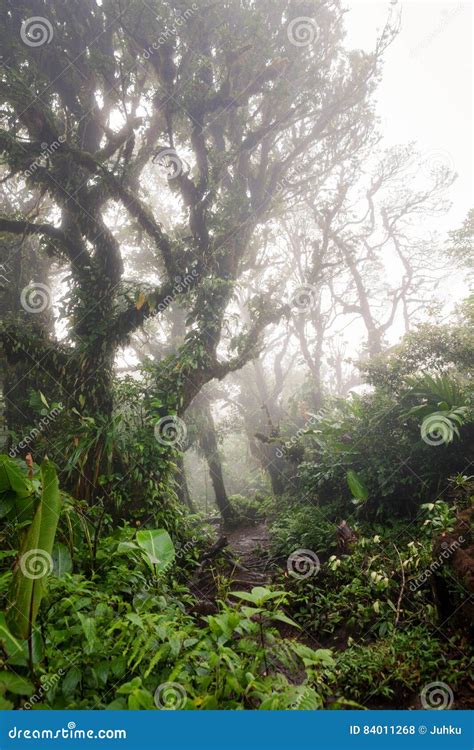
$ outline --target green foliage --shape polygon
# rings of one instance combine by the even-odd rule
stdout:
[[[162,529],[153,530],[151,529],[145,529],[136,533],[136,542],[124,542],[117,547],[117,552],[135,550],[139,550],[144,560],[150,567],[154,575],[157,577],[169,569],[175,558],[175,549],[171,538],[166,530]]]
[[[453,690],[469,671],[473,661],[459,653],[456,641],[451,644],[452,655],[447,655],[445,640],[426,626],[420,625],[404,631],[395,631],[390,636],[369,644],[352,645],[337,656],[337,684],[344,687],[344,692],[368,707],[372,707],[382,700],[399,701],[407,698],[412,693],[415,699],[422,686],[433,680],[435,674],[436,680],[446,682]]]
[[[447,649],[435,634],[437,618],[427,585],[409,591],[409,584],[428,568],[432,557],[432,535],[451,530],[456,522],[455,508],[446,501],[438,500],[422,508],[427,520],[416,528],[411,524],[356,524],[357,539],[350,555],[326,554],[336,547],[335,524],[326,518],[322,509],[314,506],[294,506],[278,516],[273,527],[277,548],[286,555],[301,547],[321,553],[321,569],[316,576],[299,580],[284,576],[285,589],[259,585],[250,591],[227,591],[216,612],[198,622],[192,614],[193,598],[179,580],[173,541],[165,529],[135,529],[127,524],[98,538],[94,574],[88,579],[88,544],[74,543],[75,571],[61,541],[52,552],[55,562],[32,641],[35,678],[47,687],[38,693],[36,708],[73,709],[87,708],[147,710],[171,707],[193,710],[213,709],[310,710],[403,701],[435,676],[455,686],[469,667],[467,657],[459,656],[457,644]],[[33,690],[26,644],[14,636],[0,617],[0,641],[6,654],[5,679],[0,673],[0,706],[17,709],[32,699]],[[305,631],[313,632],[330,647],[313,649],[299,640]],[[463,498],[470,479],[459,477],[454,487]],[[63,512],[72,518],[76,512],[73,505]],[[403,583],[402,570],[406,580],[403,596],[398,602]],[[189,565],[191,554],[188,548],[183,563]]]
[[[245,525],[259,522],[265,519],[271,509],[272,503],[268,498],[258,496],[250,497],[245,497],[241,495],[232,495],[228,498],[232,509],[232,525]]]
[[[377,388],[381,388],[396,395],[400,394],[407,386],[408,379],[423,373],[453,375],[460,374],[462,378],[470,377],[474,347],[474,330],[470,319],[457,326],[424,324],[405,336],[399,346],[392,348],[389,352],[359,366],[369,383]]]
[[[421,428],[421,438],[428,443],[432,440],[434,444],[448,444],[452,442],[455,435],[459,438],[461,437],[459,428],[467,422],[474,420],[474,414],[469,408],[467,396],[463,387],[451,377],[444,375],[430,376],[426,374],[421,377],[409,381],[411,385],[401,396],[408,401],[421,399],[422,403],[412,407],[406,412],[406,417],[415,416],[422,419]]]
[[[328,519],[327,514],[317,507],[309,505],[300,506],[296,505],[279,513],[271,527],[272,541],[272,549],[276,555],[287,556],[297,549],[308,549],[317,554],[326,550],[336,543],[336,525]]]
[[[357,473],[353,470],[349,470],[346,475],[349,488],[353,496],[353,502],[356,504],[365,502],[368,499],[369,493],[367,488]]]
[[[60,672],[62,678],[53,683],[37,707],[70,708],[146,709],[160,708],[154,695],[161,684],[178,684],[184,695],[182,709],[237,708],[322,708],[335,672],[335,662],[330,651],[323,649],[315,651],[295,641],[282,639],[270,624],[292,623],[280,607],[289,598],[286,592],[260,588],[245,594],[251,605],[240,595],[240,604],[236,606],[221,604],[219,614],[206,617],[206,626],[198,625],[184,610],[189,596],[178,587],[172,591],[157,582],[145,589],[136,584],[133,599],[96,586],[79,575],[52,579],[42,626],[45,637],[44,645],[50,673]],[[21,695],[15,694],[8,697],[17,705],[21,704]],[[295,683],[279,672],[283,668]]]
[[[426,503],[421,506],[427,517],[422,526],[427,528],[430,532],[445,532],[452,531],[456,520],[456,507],[442,500],[437,500],[433,503]]]
[[[451,377],[444,375],[433,375],[425,374],[416,378],[409,379],[408,383],[412,387],[406,392],[405,397],[414,397],[424,400],[428,406],[432,406],[448,408],[455,408],[463,403],[465,399],[464,391],[460,384]]]
[[[474,224],[474,209],[470,209],[465,220],[459,229],[449,232],[449,236],[447,252],[451,259],[460,268],[469,270],[472,274],[472,258],[473,246]]]
[[[337,642],[342,638],[346,641],[350,637],[372,634],[382,638],[393,632],[396,626],[398,597],[402,586],[402,567],[407,584],[429,566],[431,555],[431,534],[423,533],[413,542],[410,523],[398,523],[391,528],[378,524],[357,528],[358,538],[352,547],[351,554],[333,554],[323,563],[317,576],[302,580],[288,578],[288,585],[294,593],[293,615],[297,623]],[[435,612],[424,589],[420,589],[407,596],[405,592],[399,615],[405,623],[434,622]]]
[[[432,330],[423,329],[406,337],[402,346],[381,360],[365,367],[376,388],[364,396],[352,396],[348,399],[333,399],[319,413],[301,441],[305,449],[304,459],[298,467],[299,489],[305,498],[328,508],[343,504],[342,515],[351,513],[351,494],[362,518],[413,517],[418,507],[447,486],[449,477],[464,470],[464,456],[469,455],[474,447],[474,417],[471,388],[467,365],[474,349],[471,333],[464,326],[456,329],[439,329],[437,341]],[[428,363],[432,365],[432,373],[421,372]],[[440,354],[432,358],[433,350]]]
[[[228,556],[203,556],[203,522],[179,504],[175,475],[182,445],[154,437],[157,420],[182,416],[207,382],[216,383],[254,360],[263,347],[262,332],[288,318],[288,338],[271,364],[261,366],[255,397],[243,400],[246,437],[252,435],[252,402],[269,399],[284,410],[295,333],[306,350],[306,328],[317,333],[312,372],[326,381],[332,313],[357,311],[377,269],[377,247],[361,256],[332,234],[331,221],[350,208],[350,173],[358,174],[359,158],[375,139],[372,97],[384,50],[396,34],[396,21],[388,20],[373,54],[345,49],[340,3],[232,2],[203,13],[190,3],[128,1],[119,15],[115,2],[67,3],[52,1],[46,21],[55,32],[40,52],[21,39],[13,2],[4,15],[16,31],[2,35],[10,65],[2,66],[4,109],[11,126],[0,133],[6,180],[15,179],[2,228],[18,234],[21,247],[4,236],[19,269],[40,249],[40,261],[26,271],[46,277],[53,258],[66,292],[56,315],[30,316],[23,305],[21,270],[7,291],[15,301],[0,329],[11,437],[61,405],[61,414],[47,434],[37,429],[32,451],[38,463],[47,453],[62,467],[66,490],[61,495],[53,464],[45,458],[40,467],[0,456],[0,598],[0,709],[211,709],[310,710],[357,705],[372,698],[392,700],[434,678],[455,686],[470,666],[461,639],[446,633],[448,644],[433,634],[442,621],[426,572],[441,535],[453,532],[472,494],[472,478],[464,473],[473,444],[472,326],[422,326],[383,356],[360,366],[373,390],[364,396],[328,399],[319,413],[293,434],[304,418],[301,410],[292,425],[272,423],[265,403],[271,435],[260,442],[261,464],[288,437],[275,468],[291,486],[276,502],[234,495],[230,499],[236,524],[272,517],[274,583],[254,588]],[[282,243],[279,224],[289,210],[305,211],[311,183],[325,196],[313,219],[330,241],[322,249],[314,225],[297,237],[295,269],[281,254],[269,272],[266,261]],[[160,222],[148,197],[148,157],[168,142],[193,166],[151,182],[182,208]],[[288,280],[274,273],[279,266],[292,282],[303,275],[318,285],[309,321],[281,301]],[[403,152],[396,150],[385,161],[367,196],[395,191]],[[286,557],[299,548],[320,555],[321,568],[308,578],[287,575]],[[449,254],[462,268],[466,267],[473,215],[450,237]],[[114,381],[114,365],[131,343],[143,365],[130,377]],[[289,32],[295,21],[312,21],[323,37],[310,46],[292,43]],[[212,602],[194,599],[195,577],[206,574],[208,562],[213,585]],[[340,275],[346,296],[326,315],[325,286],[332,293],[333,274]],[[302,399],[318,405],[329,383],[305,382]],[[337,547],[337,524],[344,516],[357,533],[353,543]],[[333,361],[341,385],[345,375],[336,335]],[[39,556],[42,575],[25,573],[28,556]],[[141,245],[149,259],[134,266],[135,279],[126,277]],[[437,571],[449,594],[456,585],[444,569]],[[135,335],[146,326],[148,341],[141,352]],[[163,30],[172,28],[174,39],[155,45]],[[374,306],[375,339],[384,330]],[[399,292],[394,292],[392,316],[398,315]],[[273,368],[274,384],[259,381]],[[472,300],[459,314],[472,318]],[[108,30],[90,42],[91,29]],[[312,635],[326,647],[310,649]],[[442,436],[440,450],[428,438]],[[77,49],[84,50],[78,76]],[[361,229],[376,216],[370,210]],[[108,221],[112,205],[118,221]],[[10,415],[16,410],[28,425]]]
[[[246,615],[256,619],[262,625],[266,620],[282,622],[295,627],[299,627],[296,623],[278,610],[282,603],[287,602],[288,598],[287,592],[283,590],[279,591],[272,591],[265,587],[260,586],[252,588],[251,592],[237,591],[230,592],[233,596],[245,602],[249,602],[254,605],[253,607],[243,606],[242,610]]]
[[[19,558],[13,578],[8,615],[9,626],[13,634],[23,639],[30,637],[46,587],[46,580],[52,564],[52,554],[61,505],[61,500],[56,472],[53,465],[45,459],[41,467],[42,493],[31,524],[27,530],[19,552]]]
[[[13,523],[26,523],[31,521],[34,512],[36,493],[39,486],[39,482],[28,477],[25,464],[4,454],[0,456],[0,519]]]

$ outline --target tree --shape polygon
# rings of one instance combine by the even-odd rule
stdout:
[[[227,493],[223,473],[216,428],[209,401],[205,394],[201,394],[202,397],[196,405],[198,422],[199,436],[198,440],[200,448],[206,460],[214,492],[216,504],[224,523],[230,522],[233,516],[232,509]]]
[[[420,238],[417,233],[417,226],[421,216],[441,213],[447,209],[446,191],[456,176],[447,168],[431,171],[411,146],[387,150],[378,160],[366,179],[361,180],[358,166],[340,172],[336,199],[330,206],[315,206],[314,215],[323,237],[323,247],[329,242],[346,275],[346,281],[331,281],[332,291],[344,314],[355,314],[360,317],[367,332],[367,356],[381,354],[384,337],[400,312],[406,332],[427,297],[433,295],[441,279],[441,264],[438,260],[438,270],[433,251],[434,238]],[[418,175],[421,168],[428,176],[419,184]],[[387,266],[387,257],[391,257],[391,265]]]
[[[177,298],[189,309],[185,344],[156,368],[157,415],[183,413],[205,382],[236,370],[258,352],[260,335],[268,324],[279,319],[286,309],[266,295],[256,295],[249,306],[252,322],[236,337],[231,355],[222,362],[217,354],[225,313],[256,230],[276,209],[275,195],[282,199],[280,187],[294,173],[300,182],[316,176],[321,153],[336,160],[360,147],[370,128],[372,113],[370,98],[377,79],[381,57],[395,30],[388,23],[373,54],[347,52],[343,47],[343,12],[338,1],[327,5],[270,0],[254,5],[231,0],[218,4],[155,1],[144,5],[134,0],[124,9],[118,2],[69,4],[53,0],[44,9],[42,45],[27,26],[38,11],[37,2],[26,0],[16,5],[2,4],[4,59],[2,74],[6,129],[0,133],[0,143],[8,170],[5,178],[40,197],[37,218],[12,213],[0,219],[0,230],[15,235],[40,237],[41,251],[69,271],[66,296],[67,338],[59,342],[53,333],[33,334],[23,315],[4,322],[0,334],[8,361],[32,361],[60,386],[63,401],[89,417],[107,423],[113,412],[112,383],[115,354],[150,318],[158,316]],[[124,258],[129,244],[145,241],[156,258],[155,282],[130,285],[124,275]],[[82,472],[93,489],[104,449],[99,439]],[[173,213],[167,231],[149,204],[151,190]],[[293,35],[302,17],[309,18],[314,42],[303,46]],[[111,214],[119,214],[119,225],[111,229]]]
[[[472,271],[473,255],[474,219],[474,209],[470,209],[466,218],[460,228],[449,232],[448,247],[448,253],[451,259],[455,261],[456,265],[462,268],[466,268]]]
[[[36,314],[32,316],[35,330],[39,336],[53,330],[53,320],[50,307],[42,305],[42,301],[29,286],[33,278],[39,284],[38,291],[45,290],[52,259],[38,253],[38,238],[31,236],[22,238],[2,233],[0,241],[0,320],[6,320],[13,315],[20,320],[26,318],[25,307],[39,305]],[[44,381],[36,368],[25,367],[25,362],[7,362],[4,351],[0,347],[0,386],[5,404],[5,421],[9,429],[19,434],[31,422],[32,414],[28,399],[28,391],[37,388],[39,379]],[[31,195],[25,200],[21,189],[15,190],[3,186],[0,195],[1,214],[21,212],[30,215],[37,210],[37,198]]]

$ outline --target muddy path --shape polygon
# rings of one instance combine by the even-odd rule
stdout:
[[[268,564],[270,545],[270,535],[266,520],[256,525],[240,527],[231,532],[226,534],[228,542],[229,549],[233,557],[243,566],[250,570],[254,570],[261,573],[265,573]]]
[[[232,591],[243,590],[249,591],[255,586],[264,586],[272,583],[272,577],[268,569],[270,554],[270,536],[266,521],[259,524],[239,527],[233,530],[226,530],[221,533],[216,544],[216,553],[203,560],[196,572],[191,583],[191,590],[198,600],[196,611],[202,614],[210,614],[217,610],[216,600],[228,596]]]

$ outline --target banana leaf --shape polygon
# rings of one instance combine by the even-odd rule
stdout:
[[[31,522],[34,514],[35,506],[34,483],[21,469],[19,463],[13,460],[7,454],[0,454],[0,517],[5,517],[11,520]]]
[[[61,499],[56,472],[52,463],[46,459],[41,465],[42,495],[31,524],[28,529],[17,559],[9,600],[7,623],[13,635],[25,639],[30,637],[46,587],[47,577],[52,569],[52,553],[61,505]]]
[[[368,498],[369,492],[366,486],[358,474],[353,470],[349,470],[346,475],[346,479],[350,490],[356,503],[360,503],[365,502]]]
[[[167,570],[175,558],[175,549],[171,538],[166,530],[162,529],[146,529],[137,532],[136,539],[138,545],[145,554],[147,560],[157,574],[161,573]]]

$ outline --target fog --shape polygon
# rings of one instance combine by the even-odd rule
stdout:
[[[473,393],[472,14],[471,3],[325,0],[0,0],[2,27],[0,138],[0,537],[0,639],[5,663],[0,679],[0,708],[215,709],[430,708],[429,688],[443,686],[443,708],[468,706],[467,621],[472,620]]]

